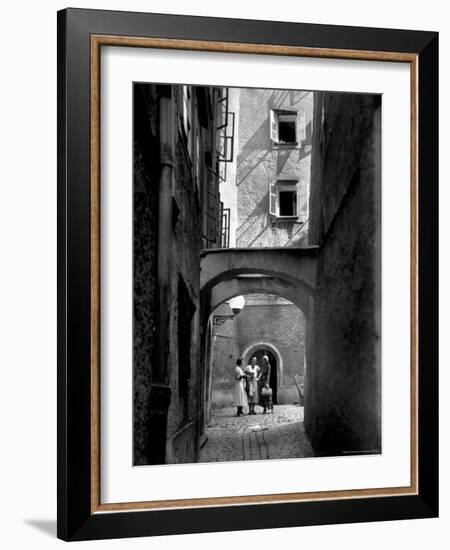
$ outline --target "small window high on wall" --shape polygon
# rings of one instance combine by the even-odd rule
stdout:
[[[305,138],[305,115],[304,111],[298,111],[275,110],[271,109],[270,112],[270,137],[273,143],[277,145],[298,146]]]
[[[297,193],[295,188],[294,190],[288,189],[279,190],[279,217],[286,217],[297,216]]]
[[[269,196],[270,198],[270,214],[277,217],[284,218],[297,218],[298,214],[297,207],[297,180],[280,180],[270,184]]]

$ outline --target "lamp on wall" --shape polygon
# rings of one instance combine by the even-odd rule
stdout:
[[[235,315],[239,314],[242,309],[244,308],[245,304],[245,300],[244,296],[236,296],[227,302]]]
[[[217,315],[213,317],[213,324],[216,326],[222,325],[226,321],[234,318],[241,312],[245,305],[245,300],[244,296],[237,296],[225,302],[230,306],[233,313],[232,315]]]

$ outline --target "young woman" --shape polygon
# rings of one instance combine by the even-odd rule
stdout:
[[[242,364],[243,362],[241,358],[237,358],[236,365],[234,373],[234,377],[235,381],[234,386],[234,391],[233,406],[237,406],[237,412],[236,416],[243,416],[243,406],[248,407],[248,402],[247,395],[245,389],[245,382],[246,376],[242,368]]]
[[[258,403],[259,399],[258,383],[260,375],[260,367],[256,363],[256,357],[253,357],[250,364],[246,367],[245,372],[247,376],[247,390],[249,409],[249,414],[255,414],[255,405]]]

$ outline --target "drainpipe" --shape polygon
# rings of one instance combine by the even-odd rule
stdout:
[[[173,165],[174,141],[174,118],[172,90],[172,86],[158,86],[159,106],[160,177],[159,182],[158,205],[157,278],[158,283],[157,296],[158,327],[157,332],[156,351],[154,358],[152,373],[152,386],[150,392],[149,417],[149,464],[155,464],[166,463],[167,430],[167,420],[171,394],[171,389],[168,383],[170,312],[172,233],[172,193],[174,172]]]

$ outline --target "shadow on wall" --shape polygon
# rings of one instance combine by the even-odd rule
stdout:
[[[272,151],[265,148],[256,150],[246,146],[243,151],[238,157],[237,164],[237,169],[236,186],[238,187],[257,169],[259,165],[264,163],[268,157],[272,155]],[[246,157],[246,160],[241,160],[241,155],[245,153]]]
[[[267,138],[269,130],[269,118],[268,116],[255,131],[242,148],[237,157],[237,171],[236,184],[238,187],[271,152],[267,149]]]
[[[298,153],[295,161],[299,162],[311,154],[312,134],[312,123],[308,122],[305,129],[305,137],[300,148],[287,150],[279,149],[272,149],[271,144],[267,137],[269,130],[269,117],[268,117],[253,134],[242,148],[237,158],[237,169],[236,186],[238,187],[251,175],[254,170],[270,156],[276,154],[276,165],[277,173],[281,173],[287,161],[291,158],[294,151]]]
[[[309,91],[291,90],[273,90],[269,100],[269,104],[274,108],[284,105],[289,104],[289,106],[293,108],[305,98],[313,92]]]
[[[236,233],[237,243],[238,247],[240,241],[244,240],[249,232],[259,223],[260,225],[259,231],[256,235],[252,237],[251,241],[245,243],[245,248],[257,246],[258,240],[265,235],[265,233],[273,228],[278,229],[283,229],[285,235],[286,241],[282,246],[292,246],[300,243],[305,236],[301,232],[307,228],[306,223],[295,223],[277,220],[276,222],[268,213],[269,209],[269,193],[268,191],[255,206],[243,223],[237,227]],[[268,245],[264,241],[263,246]]]
[[[261,224],[262,232],[267,228],[268,224],[264,225],[264,221],[262,221],[261,216],[268,213],[269,203],[269,196],[267,192],[256,205],[243,222],[243,223],[238,226],[236,231],[237,233],[237,240],[244,238],[247,232],[255,226],[259,221]]]

